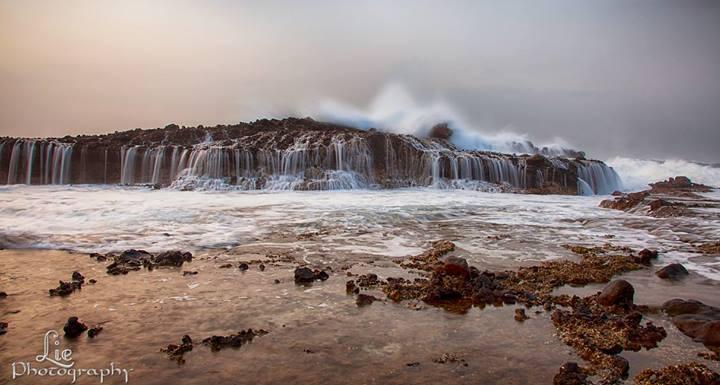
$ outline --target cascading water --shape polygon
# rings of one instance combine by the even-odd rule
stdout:
[[[580,161],[580,165],[577,166],[578,184],[585,182],[581,189],[579,184],[578,193],[581,195],[594,195],[592,194],[606,195],[622,189],[622,184],[620,178],[613,168],[601,163],[584,161]]]
[[[65,184],[70,183],[71,163],[73,144],[57,142],[19,139],[13,143],[9,159],[7,163],[7,184],[15,184],[19,183],[30,184]],[[2,151],[0,151],[0,159],[2,159]],[[5,142],[1,146],[5,148]]]
[[[521,190],[558,193],[605,194],[621,187],[616,173],[601,162],[547,157],[536,155],[514,155],[462,149],[447,140],[350,129],[304,119],[285,119],[207,129],[201,127],[183,129],[171,126],[158,130],[139,130],[94,137],[84,136],[62,140],[20,139],[0,142],[0,178],[10,184],[117,183],[127,185],[169,186],[179,189],[308,190],[419,187],[513,191]],[[577,182],[578,177],[586,183]]]

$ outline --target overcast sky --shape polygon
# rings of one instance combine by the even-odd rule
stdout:
[[[319,100],[333,99],[364,108],[387,83],[401,84],[420,101],[443,100],[456,108],[473,127],[489,133],[509,129],[541,142],[559,137],[601,159],[617,155],[651,158],[681,157],[689,160],[720,162],[720,1],[538,1],[275,1],[20,1],[0,0],[0,136],[55,136],[163,126],[171,121],[183,125],[227,123],[296,114]]]

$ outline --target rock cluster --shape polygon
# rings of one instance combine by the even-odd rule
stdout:
[[[193,350],[193,341],[189,335],[184,335],[181,339],[181,344],[170,344],[165,348],[161,349],[161,351],[167,354],[169,358],[175,360],[179,364],[185,363],[184,354]]]
[[[251,328],[249,329],[240,331],[236,334],[232,334],[227,336],[213,336],[206,338],[202,341],[203,344],[210,347],[212,351],[218,351],[227,347],[238,348],[247,343],[251,342],[255,338],[267,334],[268,332],[264,330],[254,330]]]
[[[305,284],[314,282],[318,280],[324,281],[328,279],[329,275],[324,271],[319,270],[315,269],[315,270],[305,267],[297,267],[294,272],[294,280],[296,284]]]
[[[67,282],[63,281],[59,281],[59,286],[53,289],[49,289],[49,296],[66,296],[70,294],[76,290],[80,290],[85,282],[85,277],[81,274],[75,270],[72,275],[71,280]]]
[[[720,207],[720,203],[715,200],[704,198],[696,193],[701,192],[713,191],[711,187],[700,184],[692,183],[688,177],[678,176],[667,180],[650,184],[651,189],[625,194],[618,192],[613,194],[616,198],[601,201],[600,207],[645,214],[656,217],[692,216],[697,214],[692,207]]]
[[[135,271],[139,270],[143,267],[150,269],[163,266],[174,267],[181,267],[183,263],[192,261],[192,255],[190,252],[172,251],[166,251],[156,256],[144,250],[139,250],[131,249],[123,252],[119,255],[108,254],[104,258],[114,260],[111,264],[107,266],[107,274],[116,275],[126,274],[130,271]]]

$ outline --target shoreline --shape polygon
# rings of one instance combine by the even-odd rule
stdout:
[[[84,254],[61,251],[1,250],[0,259],[10,262],[0,276],[0,286],[9,296],[0,301],[4,320],[11,322],[8,333],[0,338],[2,363],[33,358],[41,347],[41,335],[49,328],[61,329],[68,316],[74,315],[91,325],[102,321],[104,329],[96,338],[81,337],[67,342],[84,366],[98,365],[107,360],[133,368],[129,382],[151,383],[213,381],[221,383],[277,383],[283,381],[310,383],[428,383],[440,381],[451,383],[551,383],[559,367],[567,361],[584,362],[573,350],[558,339],[549,312],[525,309],[530,319],[518,323],[512,319],[519,305],[470,309],[459,315],[419,301],[394,302],[386,298],[374,288],[363,292],[381,299],[368,306],[357,306],[355,296],[346,294],[345,282],[362,274],[375,273],[382,279],[403,274],[394,261],[357,262],[347,271],[329,265],[330,279],[303,286],[293,282],[293,270],[304,262],[266,262],[262,272],[254,255],[217,255],[199,253],[184,267],[134,271],[118,276],[106,275],[105,266]],[[664,315],[646,315],[669,334],[656,349],[621,353],[630,363],[630,380],[643,369],[697,361],[718,372],[719,363],[695,356],[706,348],[680,333]],[[720,306],[714,294],[719,284],[694,274],[679,283],[669,284],[655,277],[651,268],[620,275],[636,287],[636,303],[658,305],[682,292],[713,306]],[[226,335],[248,328],[268,330],[268,334],[238,348],[213,352],[201,346],[186,354],[181,366],[159,350],[178,341],[183,334],[190,334],[197,341],[212,335]],[[98,280],[63,298],[47,297],[47,289],[55,286],[58,279],[67,279],[73,271],[79,271],[88,279]],[[588,295],[602,287],[601,283],[580,288],[562,287],[555,293]],[[251,262],[246,272],[236,268],[242,260]],[[183,276],[182,271],[198,271],[197,275]],[[27,383],[20,377],[12,383]],[[232,268],[219,268],[231,262]]]

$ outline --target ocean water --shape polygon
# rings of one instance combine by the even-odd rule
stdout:
[[[500,265],[565,257],[570,255],[562,244],[600,245],[608,243],[640,249],[647,247],[661,249],[661,262],[680,261],[690,269],[709,278],[720,280],[720,263],[697,254],[694,245],[720,239],[720,219],[676,218],[659,219],[599,208],[598,204],[604,197],[507,194],[457,190],[416,189],[290,192],[195,191],[159,190],[113,186],[16,186],[0,186],[0,246],[7,248],[65,249],[83,252],[106,252],[137,248],[153,251],[180,249],[192,251],[226,249],[249,246],[294,250],[315,260],[349,259],[367,256],[376,258],[405,256],[420,253],[432,240],[449,239],[459,246],[458,252],[472,261]]]

